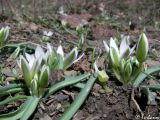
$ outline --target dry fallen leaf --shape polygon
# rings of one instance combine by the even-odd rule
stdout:
[[[63,25],[64,23],[68,25],[72,28],[76,28],[77,26],[81,26],[88,25],[88,21],[92,18],[92,15],[88,13],[84,13],[86,14],[77,15],[79,14],[66,15],[68,14],[63,14],[58,17],[58,19]]]

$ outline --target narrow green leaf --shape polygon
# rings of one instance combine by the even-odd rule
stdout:
[[[37,107],[40,100],[40,98],[34,96],[30,96],[30,98],[32,101],[33,102],[29,102],[31,103],[26,107],[24,112],[21,118],[19,119],[22,120],[28,120],[33,113]]]
[[[43,88],[47,87],[49,78],[49,67],[45,65],[42,67],[42,68],[41,72],[40,77],[38,80],[38,86],[42,88]]]
[[[31,82],[30,88],[31,90],[31,94],[34,96],[38,96],[38,90],[37,79],[35,77]]]
[[[155,90],[153,91],[157,90],[160,91],[160,85],[147,85],[149,86],[144,85],[140,87],[145,88],[149,88],[149,90]]]
[[[1,114],[0,116],[0,120],[19,120],[22,116],[23,115],[26,108],[27,106],[28,108],[28,104],[29,106],[32,101],[31,97],[28,97],[26,101],[25,100],[25,104],[24,102],[21,107],[16,110],[16,111],[5,114]]]
[[[10,28],[7,26],[6,28],[5,26],[4,32],[5,34],[4,41],[6,41],[8,37]]]
[[[130,77],[130,76],[132,73],[132,67],[130,62],[127,62],[126,66],[125,67],[125,71],[123,71],[127,74],[126,75]]]
[[[70,120],[77,111],[81,106],[84,102],[90,92],[91,89],[93,85],[94,84],[97,77],[94,77],[93,74],[87,82],[85,86],[81,91],[74,101],[71,105],[62,116],[60,119],[61,120]]]
[[[77,58],[77,54],[78,54],[77,48],[74,48],[71,52],[67,54],[64,60],[64,67],[63,65],[64,69],[65,70],[72,65],[73,61]]]
[[[64,58],[60,55],[58,53],[58,61],[59,59],[57,69],[63,69],[64,67],[64,59],[63,61]]]
[[[144,80],[147,76],[151,74],[156,73],[156,72],[160,72],[160,67],[152,67],[143,72],[145,72],[138,75],[138,77],[134,80],[133,85],[134,87],[138,87]],[[146,74],[143,74],[146,73]],[[147,75],[147,74],[149,74]]]
[[[0,120],[16,120],[20,119],[24,112],[24,106],[23,106],[19,108],[15,111],[10,113],[5,114],[1,114],[0,116]]]
[[[20,53],[20,47],[17,47],[15,51],[11,54],[11,58],[14,59],[16,59],[17,58],[19,53]]]
[[[3,27],[0,31],[0,44],[3,44],[5,37],[4,29]]]
[[[58,55],[53,52],[52,54],[48,56],[48,61],[47,59],[48,64],[51,69],[52,70],[56,69],[56,68],[58,65]]]
[[[27,96],[23,95],[19,95],[9,98],[6,99],[0,102],[0,106],[2,106],[6,104],[20,100],[28,99],[27,98]]]
[[[13,94],[24,91],[24,89],[22,88],[12,88],[14,89],[10,89],[6,91],[2,92],[0,92],[0,96],[2,96],[0,97],[8,95]]]
[[[91,75],[89,74],[84,74],[82,75],[71,77],[68,78],[63,81],[56,84],[50,87],[48,91],[45,96],[46,99],[49,95],[50,95],[64,87],[69,86],[73,84],[75,84],[79,82],[84,79],[85,79]]]
[[[31,74],[30,71],[31,73],[29,66],[28,62],[27,62],[23,56],[20,56],[21,66],[21,67],[25,81],[27,86],[29,87],[31,83],[32,77],[31,78]]]
[[[13,83],[15,84],[10,84],[6,86],[0,87],[0,91],[1,93],[11,89],[18,88],[24,88],[24,85],[23,84],[19,84]]]

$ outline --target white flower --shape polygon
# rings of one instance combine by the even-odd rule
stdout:
[[[54,34],[53,33],[52,31],[48,31],[47,33],[47,31],[43,31],[43,35],[50,37]]]
[[[118,59],[122,59],[123,57],[127,57],[127,56],[132,54],[133,53],[136,46],[134,46],[131,48],[130,48],[129,44],[130,46],[129,41],[129,36],[121,36],[122,40],[118,49],[118,45],[116,43],[115,39],[111,38],[110,37],[110,42],[109,47],[105,41],[103,41],[104,46],[107,53],[108,53],[108,55],[112,48],[113,49],[114,47],[115,52],[117,55]]]

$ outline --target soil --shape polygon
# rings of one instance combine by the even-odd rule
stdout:
[[[112,93],[108,93],[97,83],[95,83],[93,88],[85,102],[74,116],[72,120],[130,120],[141,119],[140,114],[137,109],[137,108],[131,99],[132,87],[130,86],[123,86],[119,83],[115,82],[117,81],[114,77],[110,77],[108,85],[113,91]],[[60,27],[56,27],[55,23],[50,22],[50,20],[46,21],[40,21],[37,17],[37,21],[27,20],[23,21],[23,25],[18,23],[12,19],[8,18],[0,22],[0,27],[5,26],[11,26],[11,33],[9,37],[9,43],[13,43],[30,42],[38,44],[45,45],[45,42],[42,42],[41,40],[44,30],[51,31],[54,33],[49,42],[55,47],[61,43],[64,48],[66,52],[75,45],[78,41],[78,37],[73,28],[68,28],[70,32],[67,31]],[[93,6],[97,3],[92,4],[92,3],[85,6],[85,10],[91,4],[90,13],[93,14],[92,19],[88,21],[88,25],[86,26],[90,28],[89,33],[86,37],[86,48],[97,47],[103,48],[102,44],[102,40],[109,40],[109,38],[115,36],[120,33],[130,35],[132,42],[137,41],[139,34],[142,29],[135,26],[133,30],[122,21],[117,21],[124,24],[121,25],[125,27],[120,29],[118,25],[115,30],[115,25],[109,24],[108,25],[108,21],[98,21],[93,17],[100,13],[99,11]],[[41,102],[37,109],[33,115],[30,119],[33,120],[57,120],[65,111],[71,104],[79,93],[80,89],[76,89],[73,87],[68,87],[59,91],[45,100]],[[154,117],[160,117],[159,109],[160,101],[156,98],[156,105],[148,105],[145,97],[139,96],[140,92],[137,88],[135,98],[139,104],[144,113],[145,117],[149,116]],[[9,78],[13,76],[9,68],[14,68],[18,69],[15,60],[9,58],[10,53],[3,56],[0,62],[3,66],[4,70],[3,71],[5,78],[4,84],[11,81]],[[150,43],[150,48],[155,49],[158,51],[160,50],[160,31],[155,30],[153,26],[147,26],[146,29],[146,33]],[[91,63],[89,59],[90,57],[88,54],[84,59],[74,66],[74,69],[68,70],[66,74],[76,74],[79,72],[86,72],[91,71]],[[11,111],[17,108],[21,103],[15,103],[4,108],[0,108],[0,113],[3,113],[3,111]],[[157,59],[150,58],[146,62],[147,66],[160,66],[159,58]],[[58,81],[64,76],[58,75],[57,71],[51,76],[51,80],[55,77],[59,80],[55,81],[50,81],[50,85],[60,81]],[[119,14],[120,18],[122,14],[120,11],[115,11],[114,9],[113,13]],[[61,26],[58,20],[56,21],[57,26]],[[104,67],[104,63],[98,63],[103,67]],[[117,34],[117,28],[120,30]],[[156,77],[160,76],[157,73]],[[70,19],[75,16],[74,14]],[[130,4],[127,1],[126,4]],[[95,8],[97,11],[99,12],[95,12]],[[85,66],[82,65],[85,63]],[[110,7],[107,9],[111,9]],[[72,12],[69,13],[72,14]]]

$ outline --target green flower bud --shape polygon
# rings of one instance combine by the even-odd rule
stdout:
[[[148,42],[148,40],[145,34],[143,32],[140,36],[137,47],[136,52],[136,56],[138,60],[140,63],[144,62],[147,56],[149,47]]]
[[[44,88],[48,85],[49,73],[49,67],[45,65],[42,67],[42,68],[40,76],[38,80],[38,84],[40,88]]]
[[[103,70],[104,71],[99,71],[98,74],[98,79],[101,84],[102,82],[102,84],[107,82],[109,78],[105,71]]]

